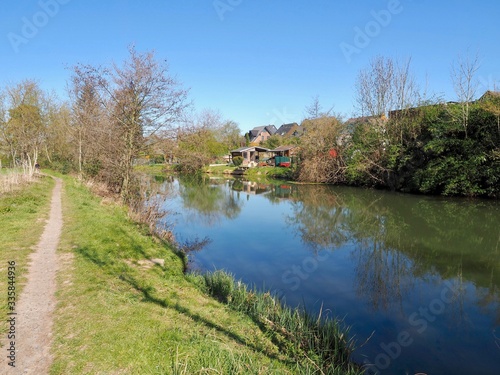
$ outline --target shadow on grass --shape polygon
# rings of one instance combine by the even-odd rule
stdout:
[[[236,333],[228,330],[220,325],[196,313],[191,312],[189,308],[182,306],[179,302],[171,303],[166,298],[162,299],[154,295],[154,287],[145,285],[129,272],[134,270],[122,260],[116,257],[113,259],[107,257],[108,252],[104,253],[104,260],[96,250],[88,247],[80,247],[74,250],[87,260],[102,268],[105,273],[109,275],[117,278],[129,284],[130,286],[143,295],[144,301],[158,305],[164,308],[174,309],[179,313],[184,315],[196,322],[204,325],[209,328],[217,331],[240,344],[249,348],[258,353],[263,354],[269,358],[285,364],[292,364],[273,354],[267,353],[265,348],[261,348],[249,343],[242,337]],[[128,236],[132,242],[130,247],[146,258],[149,256],[144,250],[144,248]],[[262,329],[260,324],[258,328]],[[164,269],[157,265],[160,269]]]

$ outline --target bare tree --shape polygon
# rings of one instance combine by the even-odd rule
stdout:
[[[144,146],[144,135],[155,135],[160,130],[170,127],[179,119],[187,106],[187,90],[183,89],[178,81],[170,75],[166,63],[159,63],[155,58],[154,52],[139,54],[134,47],[129,47],[129,59],[125,61],[122,67],[114,64],[109,68],[96,67],[88,65],[80,65],[75,68],[75,73],[83,76],[86,82],[92,85],[92,90],[98,95],[99,101],[105,110],[114,131],[114,142],[121,145],[119,152],[115,157],[118,162],[118,176],[122,198],[127,201],[131,190],[133,161]]]
[[[92,77],[88,75],[78,67],[75,67],[68,91],[71,100],[73,119],[71,128],[71,135],[76,147],[76,157],[78,166],[78,170],[81,174],[88,158],[94,158],[96,161],[102,153],[97,150],[105,150],[105,137],[103,136],[106,131],[103,125],[106,125],[104,108],[96,89],[97,83],[92,81]]]
[[[393,108],[394,102],[394,91],[395,65],[392,59],[379,56],[370,61],[370,65],[368,69],[359,71],[356,83],[356,99],[357,108],[361,116],[381,116],[386,114]]]
[[[451,71],[451,76],[456,94],[460,105],[460,121],[465,133],[465,138],[468,138],[468,131],[470,108],[471,103],[475,97],[479,84],[476,74],[480,66],[479,59],[479,55],[477,54],[473,57],[468,56],[464,57],[459,55],[457,61],[452,64]]]
[[[409,58],[402,63],[396,63],[393,80],[394,90],[394,109],[403,111],[416,106],[420,103],[421,99],[420,91],[415,78],[411,71],[411,58]]]
[[[307,130],[301,138],[300,151],[300,156],[301,160],[298,171],[298,177],[300,181],[335,183],[343,183],[345,178],[345,169],[344,150],[346,145],[344,141],[346,132],[344,125],[335,117],[331,116],[327,116],[316,119],[306,120],[302,123],[307,127]]]
[[[419,88],[417,84],[414,76],[411,70],[411,58],[408,59],[402,63],[396,62],[395,67],[393,81],[393,110],[395,110],[401,115],[392,117],[391,125],[389,131],[393,132],[393,140],[398,139],[400,144],[403,144],[405,133],[415,139],[419,126],[416,124],[414,116],[410,113],[411,109],[419,106],[422,100]]]
[[[44,144],[44,157],[49,163],[53,163],[55,161],[71,163],[73,161],[73,157],[71,147],[71,134],[70,130],[71,120],[71,108],[65,103],[60,104],[55,101],[49,105],[48,120],[48,125],[46,133],[46,141]]]
[[[315,95],[312,99],[311,103],[305,107],[305,119],[316,119],[321,117],[325,117],[329,116],[332,112],[333,110],[333,106],[328,110],[327,111],[323,111],[323,107],[320,102],[319,97],[319,95]]]

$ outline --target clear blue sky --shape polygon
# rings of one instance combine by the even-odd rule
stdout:
[[[70,75],[69,67],[77,63],[107,64],[112,61],[121,62],[127,57],[127,45],[134,43],[139,51],[155,50],[158,58],[167,59],[171,70],[190,90],[196,109],[212,108],[220,110],[224,117],[237,121],[243,131],[260,125],[302,121],[305,106],[318,94],[323,107],[335,106],[336,111],[350,118],[354,109],[354,86],[357,74],[377,54],[401,60],[412,56],[413,69],[421,87],[448,100],[456,99],[450,77],[450,66],[459,54],[480,52],[481,66],[478,75],[482,83],[480,91],[492,89],[494,81],[500,81],[500,0],[439,0],[374,0],[370,1],[334,0],[46,0],[2,0],[0,4],[0,86],[30,78],[38,79],[43,88],[56,91],[59,97],[64,98],[66,81]],[[348,44],[357,50],[348,56],[341,47]],[[358,37],[356,29],[369,33],[368,40]]]

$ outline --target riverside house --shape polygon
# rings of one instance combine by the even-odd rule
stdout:
[[[269,149],[261,147],[255,146],[245,146],[234,150],[230,151],[231,157],[231,161],[235,157],[239,156],[243,158],[242,166],[246,167],[254,163],[258,164],[260,157],[260,153],[268,153]]]

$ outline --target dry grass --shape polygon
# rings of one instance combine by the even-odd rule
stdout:
[[[0,194],[4,194],[15,191],[37,179],[37,175],[32,176],[29,174],[19,170],[3,170],[0,174]]]

